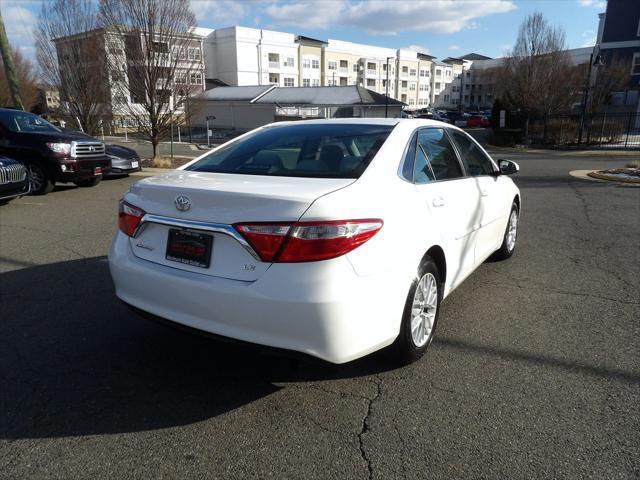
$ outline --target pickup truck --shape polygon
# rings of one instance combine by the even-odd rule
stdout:
[[[89,187],[97,185],[110,168],[110,159],[105,153],[104,143],[83,133],[64,130],[51,124],[37,115],[19,110],[0,108],[0,154],[12,158],[25,165],[31,181],[31,193],[38,195],[49,193],[53,189],[56,182],[73,183],[81,187]]]

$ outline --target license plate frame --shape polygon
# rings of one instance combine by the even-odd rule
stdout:
[[[170,228],[167,237],[167,242],[165,256],[167,260],[185,265],[206,269],[210,267],[211,257],[213,246],[213,236],[203,232],[185,229]]]

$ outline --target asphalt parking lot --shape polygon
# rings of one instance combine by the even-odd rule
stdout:
[[[0,208],[0,478],[436,478],[639,478],[640,468],[640,188],[573,178],[568,171],[625,165],[627,158],[577,156],[561,153],[501,153],[493,156],[520,161],[521,171],[515,178],[522,191],[523,213],[516,254],[507,262],[484,263],[443,305],[436,338],[425,358],[410,367],[393,368],[385,351],[343,366],[294,360],[178,332],[134,316],[115,299],[105,255],[116,226],[116,203],[136,177],[109,180],[92,189],[61,187],[46,197],[27,197]]]

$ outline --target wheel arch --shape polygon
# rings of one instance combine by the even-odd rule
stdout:
[[[430,257],[435,262],[441,277],[439,280],[443,286],[446,282],[447,269],[446,266],[446,259],[444,251],[439,245],[434,245],[427,250],[422,259],[423,262],[426,257]]]
[[[514,203],[516,203],[518,210],[518,212],[520,212],[521,206],[520,199],[520,195],[518,194],[516,194],[513,200]]]

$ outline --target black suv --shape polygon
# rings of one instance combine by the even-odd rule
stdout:
[[[31,179],[31,194],[46,194],[53,189],[55,182],[71,182],[83,188],[97,185],[110,168],[110,158],[106,156],[104,144],[94,138],[81,133],[61,129],[51,124],[40,117],[31,113],[12,109],[0,108],[0,155],[5,155],[25,164]]]

